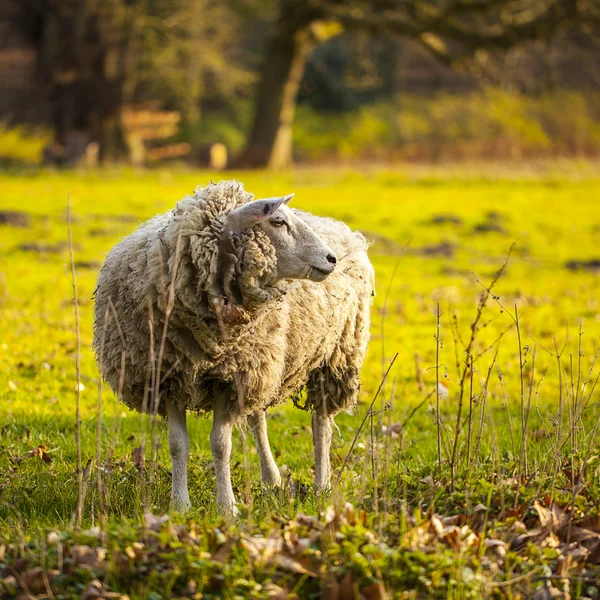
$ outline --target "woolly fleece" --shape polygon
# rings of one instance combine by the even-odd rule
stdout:
[[[324,398],[328,414],[353,408],[358,397],[360,371],[369,339],[370,309],[374,277],[364,237],[338,221],[295,211],[336,253],[339,260],[335,271],[322,283],[300,280],[274,282],[273,273],[276,255],[268,237],[258,224],[237,237],[235,247],[237,262],[222,290],[234,286],[242,300],[240,313],[246,317],[219,327],[212,292],[218,267],[218,244],[227,213],[254,199],[238,181],[224,181],[199,189],[179,202],[173,210],[150,219],[111,250],[101,270],[95,294],[93,345],[102,373],[121,401],[137,411],[165,413],[165,399],[191,411],[211,411],[215,397],[225,394],[234,417],[242,417],[286,400],[307,388],[306,408],[320,408]],[[159,395],[152,393],[159,386]]]

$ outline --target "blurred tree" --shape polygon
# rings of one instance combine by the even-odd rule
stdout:
[[[120,158],[126,154],[126,145],[120,124],[119,113],[123,102],[124,86],[130,67],[130,49],[136,22],[136,6],[127,0],[58,0],[44,2],[25,1],[27,8],[23,13],[23,19],[36,51],[38,76],[46,102],[49,121],[54,130],[56,144],[61,150],[61,160],[68,164],[77,162],[90,142],[98,143],[101,158],[113,157]]]
[[[154,102],[156,108],[178,111],[183,115],[184,125],[199,121],[202,95],[226,97],[253,80],[237,55],[242,51],[237,42],[242,25],[239,17],[244,16],[243,7],[233,0],[23,0],[21,23],[36,51],[38,78],[45,101],[47,118],[55,133],[56,146],[64,163],[73,164],[79,160],[88,143],[97,142],[101,160],[127,158],[128,144],[121,117],[123,107],[128,104]]]
[[[455,67],[474,57],[497,51],[505,51],[524,41],[549,39],[557,33],[591,19],[600,19],[597,0],[579,3],[574,0],[341,0],[280,0],[279,13],[267,39],[263,63],[256,92],[253,122],[245,149],[237,162],[237,166],[283,168],[292,162],[292,128],[297,98],[308,56],[316,46],[345,29],[366,31],[377,34],[388,33],[413,39],[444,64]]]

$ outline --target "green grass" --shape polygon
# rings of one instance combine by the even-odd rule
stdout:
[[[349,502],[365,513],[364,524],[346,524],[348,539],[373,531],[391,554],[368,559],[364,566],[357,557],[368,544],[320,538],[326,573],[340,583],[349,571],[361,587],[381,577],[391,589],[417,589],[417,596],[485,597],[479,575],[498,580],[515,578],[543,564],[556,573],[557,557],[546,552],[514,552],[501,573],[492,572],[476,552],[461,557],[476,579],[453,566],[456,555],[440,541],[418,550],[406,536],[410,518],[419,522],[431,513],[472,517],[479,502],[488,507],[488,524],[477,533],[507,538],[517,516],[531,527],[533,499],[556,499],[562,507],[574,505],[573,517],[595,518],[600,500],[598,445],[593,428],[599,416],[594,381],[600,370],[593,360],[600,342],[600,279],[597,272],[566,269],[567,261],[600,259],[599,183],[592,167],[557,163],[547,172],[464,170],[337,172],[310,170],[285,174],[241,173],[226,176],[240,178],[257,197],[296,192],[295,206],[343,220],[375,241],[370,253],[377,275],[370,350],[364,366],[361,402],[355,415],[339,415],[333,447],[333,467],[337,475],[391,357],[399,355],[375,406],[376,415],[365,424],[341,480],[328,498],[316,497],[311,488],[312,452],[309,414],[288,405],[270,413],[269,432],[278,463],[289,467],[290,485],[279,493],[260,489],[257,456],[251,440],[237,432],[234,441],[234,486],[242,505],[241,525],[233,531],[268,532],[300,513],[319,515],[327,505]],[[42,172],[0,175],[0,210],[21,210],[32,216],[29,228],[0,225],[0,541],[26,538],[34,549],[48,530],[69,531],[77,496],[75,429],[75,327],[68,257],[66,216],[67,196],[71,195],[82,343],[82,451],[84,463],[96,453],[97,372],[91,350],[92,295],[99,266],[110,247],[148,217],[172,207],[184,194],[222,174],[183,171],[140,173],[129,171],[62,173]],[[109,493],[106,499],[111,544],[118,546],[135,527],[140,511],[140,477],[131,455],[143,438],[147,421],[119,404],[107,388],[103,390],[102,442],[103,461],[111,453],[105,477]],[[190,495],[194,506],[190,516],[208,536],[201,544],[204,552],[215,552],[214,528],[221,523],[214,513],[213,475],[208,441],[210,418],[189,418],[191,440]],[[474,427],[471,460],[467,465],[467,426],[461,429],[453,478],[450,467],[464,353],[483,287],[492,281],[514,242],[512,256],[481,316],[472,348]],[[158,469],[152,490],[151,509],[157,515],[168,511],[170,484],[166,430],[160,424]],[[220,594],[230,595],[241,577],[262,586],[274,574],[268,569],[247,571],[245,553],[233,552]],[[441,398],[442,466],[438,467],[435,401],[436,309],[440,304],[439,377],[450,393]],[[164,582],[123,582],[117,577],[109,584],[136,597],[166,589]],[[521,381],[532,406],[527,428],[527,474],[521,459]],[[84,511],[85,528],[98,521],[98,497],[93,473]],[[585,486],[574,497],[569,469],[579,472],[587,458]],[[385,436],[378,424],[403,423],[418,405],[400,437]],[[48,464],[38,458],[18,459],[39,445],[45,446],[52,460]],[[520,370],[517,332],[511,317],[518,310],[524,365]],[[295,590],[301,595],[320,589],[308,580]],[[467,375],[462,416],[468,415],[470,379]],[[562,394],[554,340],[561,350]],[[453,215],[453,222],[433,223],[441,215]],[[570,415],[584,401],[587,407],[574,419]],[[415,570],[421,573],[418,586],[408,575]],[[420,363],[422,386],[418,382],[415,355]],[[579,594],[598,594],[580,586]],[[560,397],[563,401],[562,420],[558,418]],[[455,316],[458,334],[450,326]],[[376,457],[371,458],[372,434]]]

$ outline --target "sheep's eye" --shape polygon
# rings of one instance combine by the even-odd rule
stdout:
[[[270,220],[271,225],[275,227],[282,227],[280,226],[286,225],[285,221],[281,219],[272,219],[274,220]]]

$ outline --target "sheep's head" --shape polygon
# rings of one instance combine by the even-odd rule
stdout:
[[[224,221],[219,250],[219,266],[216,282],[222,284],[222,294],[241,304],[259,304],[283,292],[286,280],[307,279],[317,282],[323,281],[335,268],[336,258],[332,249],[299,217],[287,205],[294,194],[287,196],[257,200],[244,205],[230,212]]]

